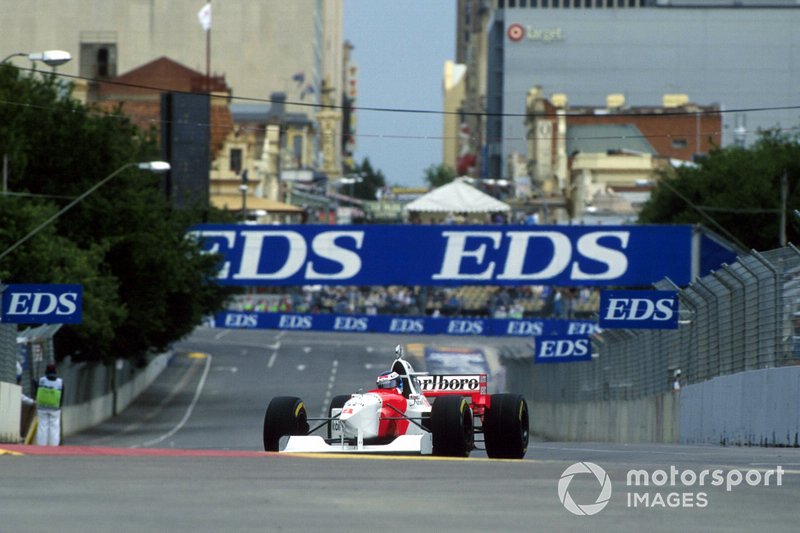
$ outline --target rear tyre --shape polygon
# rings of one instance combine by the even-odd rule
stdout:
[[[441,396],[434,401],[431,412],[430,425],[432,434],[433,454],[440,456],[465,457],[469,455],[474,446],[474,439],[473,416],[471,408],[465,398],[456,396]]]
[[[265,451],[278,452],[280,437],[294,435],[306,435],[310,429],[307,420],[307,412],[304,404],[300,398],[292,397],[275,397],[270,402],[265,414],[263,430],[263,442]]]
[[[486,410],[484,417],[484,436],[487,455],[491,458],[522,459],[527,451],[529,439],[529,420],[527,403],[522,395],[514,394],[496,394],[491,396],[491,407]]]
[[[352,396],[348,395],[337,395],[331,400],[328,412],[328,417],[333,418],[333,409],[341,409],[347,401]],[[327,423],[327,432],[328,438],[332,438],[332,429],[333,421]]]

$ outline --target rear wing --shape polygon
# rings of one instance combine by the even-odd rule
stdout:
[[[435,397],[452,395],[469,396],[473,406],[490,407],[490,397],[487,391],[487,374],[433,374],[421,373],[416,375],[422,394],[427,397]]]

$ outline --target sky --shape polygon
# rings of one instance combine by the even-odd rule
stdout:
[[[365,107],[443,111],[442,77],[445,61],[455,59],[456,0],[344,0],[344,38],[354,46],[352,57],[359,70],[356,107]],[[424,114],[357,110],[355,161],[359,163],[368,157],[373,168],[382,172],[388,185],[423,186],[425,168],[442,163],[442,115],[435,113]]]

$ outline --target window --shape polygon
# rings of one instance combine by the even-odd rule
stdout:
[[[97,71],[98,77],[102,77],[105,78],[109,76],[109,51],[107,47],[103,47],[97,50]]]
[[[234,172],[238,175],[241,171],[242,167],[242,149],[236,148],[232,148],[229,153],[229,157],[230,161],[229,165],[229,169]]]
[[[293,155],[295,164],[298,168],[302,168],[303,164],[303,135],[295,135],[292,140],[293,142]]]
[[[672,141],[672,148],[677,149],[683,149],[687,148],[688,144],[687,140],[684,138],[674,138]]]
[[[79,76],[94,79],[107,79],[117,77],[117,45],[113,42],[108,42],[116,38],[114,34],[104,35],[106,34],[98,35],[91,34],[84,37],[99,39],[96,42],[82,41],[80,45],[79,68]]]

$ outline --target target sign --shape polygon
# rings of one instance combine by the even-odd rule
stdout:
[[[518,41],[522,39],[525,34],[525,29],[521,24],[515,23],[508,26],[507,32],[508,38],[512,41]]]

